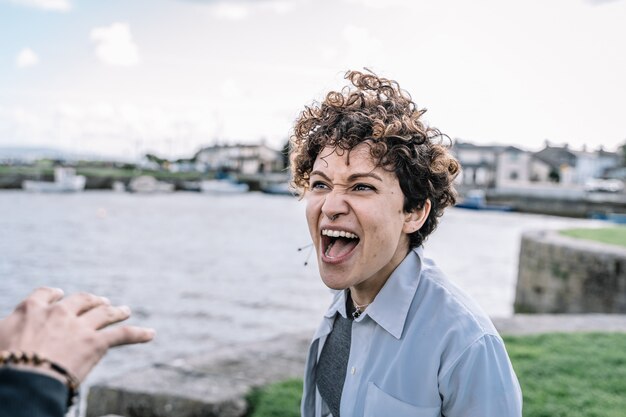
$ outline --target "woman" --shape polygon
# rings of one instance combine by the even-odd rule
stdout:
[[[305,108],[295,125],[291,157],[294,184],[302,192],[307,203],[306,215],[323,282],[337,292],[311,344],[306,369],[302,407],[302,417],[325,416],[420,416],[469,416],[492,417],[521,416],[521,391],[501,338],[485,313],[423,255],[422,245],[447,206],[454,204],[456,196],[452,183],[459,170],[459,164],[438,140],[442,136],[437,130],[425,126],[421,120],[422,113],[396,82],[368,74],[352,71],[345,75],[352,85],[339,92],[329,92],[322,103]]]

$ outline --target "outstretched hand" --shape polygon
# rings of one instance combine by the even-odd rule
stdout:
[[[82,382],[91,370],[107,352],[109,348],[122,345],[148,342],[153,339],[155,333],[152,329],[130,326],[108,326],[130,318],[130,309],[125,306],[112,306],[107,299],[87,293],[74,294],[64,298],[63,290],[43,287],[36,290],[16,307],[14,312],[0,322],[0,350],[31,352],[57,363],[65,368]]]

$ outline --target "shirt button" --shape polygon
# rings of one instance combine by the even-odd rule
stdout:
[[[351,373],[353,376],[356,372],[356,369],[357,368],[353,367],[351,369]]]

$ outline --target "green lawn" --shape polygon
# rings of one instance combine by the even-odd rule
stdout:
[[[624,417],[626,408],[626,334],[612,333],[577,333],[573,334],[552,334],[532,336],[505,337],[508,352],[521,384],[524,397],[524,417]],[[249,417],[299,417],[299,406],[302,380],[289,380],[255,391],[249,398],[252,408]]]
[[[584,228],[563,230],[559,232],[563,235],[578,238],[597,241],[604,243],[622,246],[626,247],[626,226],[614,226],[616,227],[598,228]]]

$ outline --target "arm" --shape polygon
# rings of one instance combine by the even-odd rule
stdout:
[[[67,408],[68,388],[64,383],[53,377],[44,374],[40,372],[5,367],[0,369],[0,417],[23,417],[30,416],[61,417],[65,415]]]
[[[464,350],[451,367],[443,372],[440,378],[440,392],[443,398],[443,414],[448,417],[522,417],[522,393],[516,376],[509,360],[503,341],[496,335],[484,335]]]
[[[126,320],[130,315],[129,307],[114,307],[104,298],[85,293],[77,294],[64,298],[61,289],[41,288],[34,291],[28,298],[18,305],[14,312],[0,322],[0,351],[35,353],[41,357],[64,368],[78,382],[82,382],[93,368],[111,347],[146,342],[153,338],[154,330],[129,326],[108,327],[112,324]],[[0,417],[41,416],[63,416],[66,410],[68,388],[64,385],[69,381],[45,363],[37,366],[31,363],[0,367],[0,372]],[[38,407],[36,411],[26,407]]]

